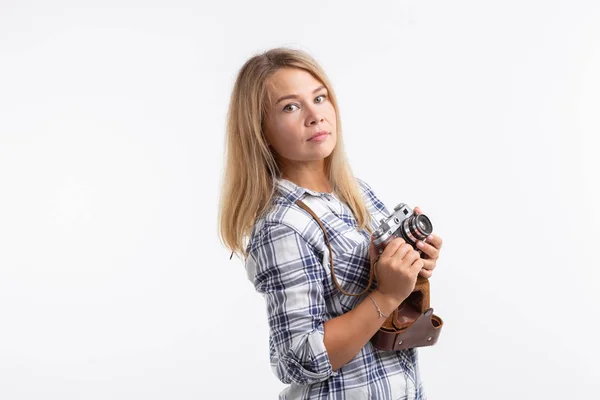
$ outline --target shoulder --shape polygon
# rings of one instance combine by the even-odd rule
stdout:
[[[377,195],[372,187],[366,181],[362,179],[357,177],[356,180],[360,188],[362,193],[363,199],[367,208],[372,214],[377,213],[381,213],[386,215],[390,214],[384,203]]]
[[[360,178],[357,177],[355,178],[362,193],[365,194],[373,191],[372,187],[364,180]]]
[[[251,231],[247,248],[248,254],[255,252],[258,248],[267,244],[273,244],[279,238],[286,236],[294,236],[300,240],[300,245],[303,242],[312,247],[319,247],[315,239],[314,231],[316,223],[311,215],[295,203],[291,203],[281,196],[275,196],[272,200],[272,205],[265,214],[257,218]]]
[[[251,233],[247,247],[247,256],[245,262],[245,269],[248,278],[255,286],[260,291],[276,288],[281,289],[288,286],[293,286],[297,280],[301,271],[310,271],[311,276],[317,277],[323,274],[321,267],[325,249],[324,238],[322,234],[315,234],[319,227],[310,214],[295,204],[276,204],[271,210],[256,221]]]

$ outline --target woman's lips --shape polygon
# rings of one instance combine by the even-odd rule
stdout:
[[[309,141],[313,141],[317,142],[318,141],[322,141],[326,139],[329,134],[330,133],[324,132],[312,137]]]

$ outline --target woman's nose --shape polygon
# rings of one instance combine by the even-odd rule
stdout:
[[[309,125],[314,125],[315,123],[319,123],[324,121],[324,116],[318,113],[313,113],[306,119],[309,121]]]
[[[309,105],[307,108],[308,111],[307,120],[309,123],[309,125],[314,125],[312,124],[323,122],[324,120],[324,116],[319,108],[319,105]]]

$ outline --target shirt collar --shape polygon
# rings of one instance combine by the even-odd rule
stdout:
[[[283,178],[276,178],[275,181],[276,188],[278,189],[282,196],[292,203],[296,203],[296,200],[304,198],[304,194],[318,197],[322,197],[330,193],[319,192],[297,185],[291,181]]]

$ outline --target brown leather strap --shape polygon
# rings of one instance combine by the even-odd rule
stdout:
[[[316,214],[304,203],[300,200],[295,201],[299,206],[305,210],[316,220],[323,232],[325,240],[329,250],[329,255],[332,277],[335,284],[338,288],[344,295],[353,296],[360,296],[367,292],[371,288],[373,281],[374,275],[374,271],[372,266],[370,266],[369,277],[369,281],[367,286],[363,292],[356,294],[349,293],[343,290],[338,282],[334,272],[333,253],[330,243],[328,239],[327,233],[325,228]]]

